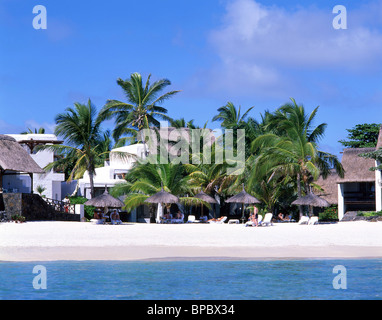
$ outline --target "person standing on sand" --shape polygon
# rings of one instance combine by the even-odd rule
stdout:
[[[258,224],[258,210],[256,206],[254,206],[254,210],[252,215],[250,216],[250,220],[254,223],[257,228]]]

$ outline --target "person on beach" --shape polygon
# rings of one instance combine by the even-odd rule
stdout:
[[[101,212],[96,209],[94,212],[94,219],[102,219],[102,215]]]
[[[114,224],[120,224],[123,222],[120,219],[120,218],[119,214],[117,210],[113,210],[113,212],[111,214],[110,219],[113,225]]]
[[[258,210],[256,206],[254,206],[254,210],[252,215],[250,215],[249,220],[253,222],[256,227],[258,227]]]
[[[63,200],[64,205],[64,209],[67,214],[69,211],[70,200],[68,196],[66,196]]]
[[[287,221],[287,219],[285,219],[283,213],[280,212],[278,215],[278,219],[281,221]]]
[[[177,212],[176,219],[182,219],[183,217],[181,212],[180,210]]]

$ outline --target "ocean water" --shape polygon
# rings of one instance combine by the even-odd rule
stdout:
[[[245,300],[278,299],[332,299],[339,300],[366,299],[371,300],[382,299],[382,259],[366,260],[293,260],[271,261],[153,261],[141,262],[93,261],[23,262],[0,262],[0,300],[46,300],[95,300],[99,299],[108,300]],[[334,289],[339,284],[343,289]],[[33,271],[37,265],[37,270]]]

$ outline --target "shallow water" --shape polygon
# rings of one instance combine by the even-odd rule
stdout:
[[[294,260],[272,261],[159,261],[137,262],[105,261],[89,261],[27,262],[0,262],[0,300],[16,299],[27,300],[51,299],[52,300],[87,299],[140,300],[243,300],[278,299],[382,299],[382,258],[371,260]],[[44,284],[41,269],[33,273],[33,268],[40,264],[46,271],[46,289],[36,289]],[[334,289],[333,280],[338,284],[338,276],[341,276],[341,285],[346,284],[346,289]],[[341,272],[333,273],[334,266],[342,266]]]

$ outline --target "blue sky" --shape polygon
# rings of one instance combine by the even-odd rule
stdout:
[[[145,76],[151,73],[153,79],[168,78],[172,83],[171,89],[183,91],[164,104],[173,118],[192,119],[201,126],[207,121],[210,128],[219,128],[219,123],[210,122],[217,109],[230,101],[244,109],[255,106],[250,115],[258,119],[265,110],[274,110],[292,97],[309,111],[320,105],[316,123],[326,122],[328,127],[320,148],[338,155],[342,147],[337,141],[347,136],[346,130],[360,123],[382,123],[382,0],[367,1],[295,1],[213,0],[166,0],[132,1],[128,0],[90,1],[66,1],[0,0],[0,133],[19,133],[27,128],[44,127],[51,133],[55,116],[76,102],[86,102],[89,97],[100,110],[107,99],[125,99],[116,82],[117,78],[128,78],[131,73],[138,72]],[[32,27],[33,7],[40,4],[47,8],[48,25],[46,30],[36,30]],[[347,30],[335,30],[332,25],[333,17],[332,9],[339,3],[347,8]]]

